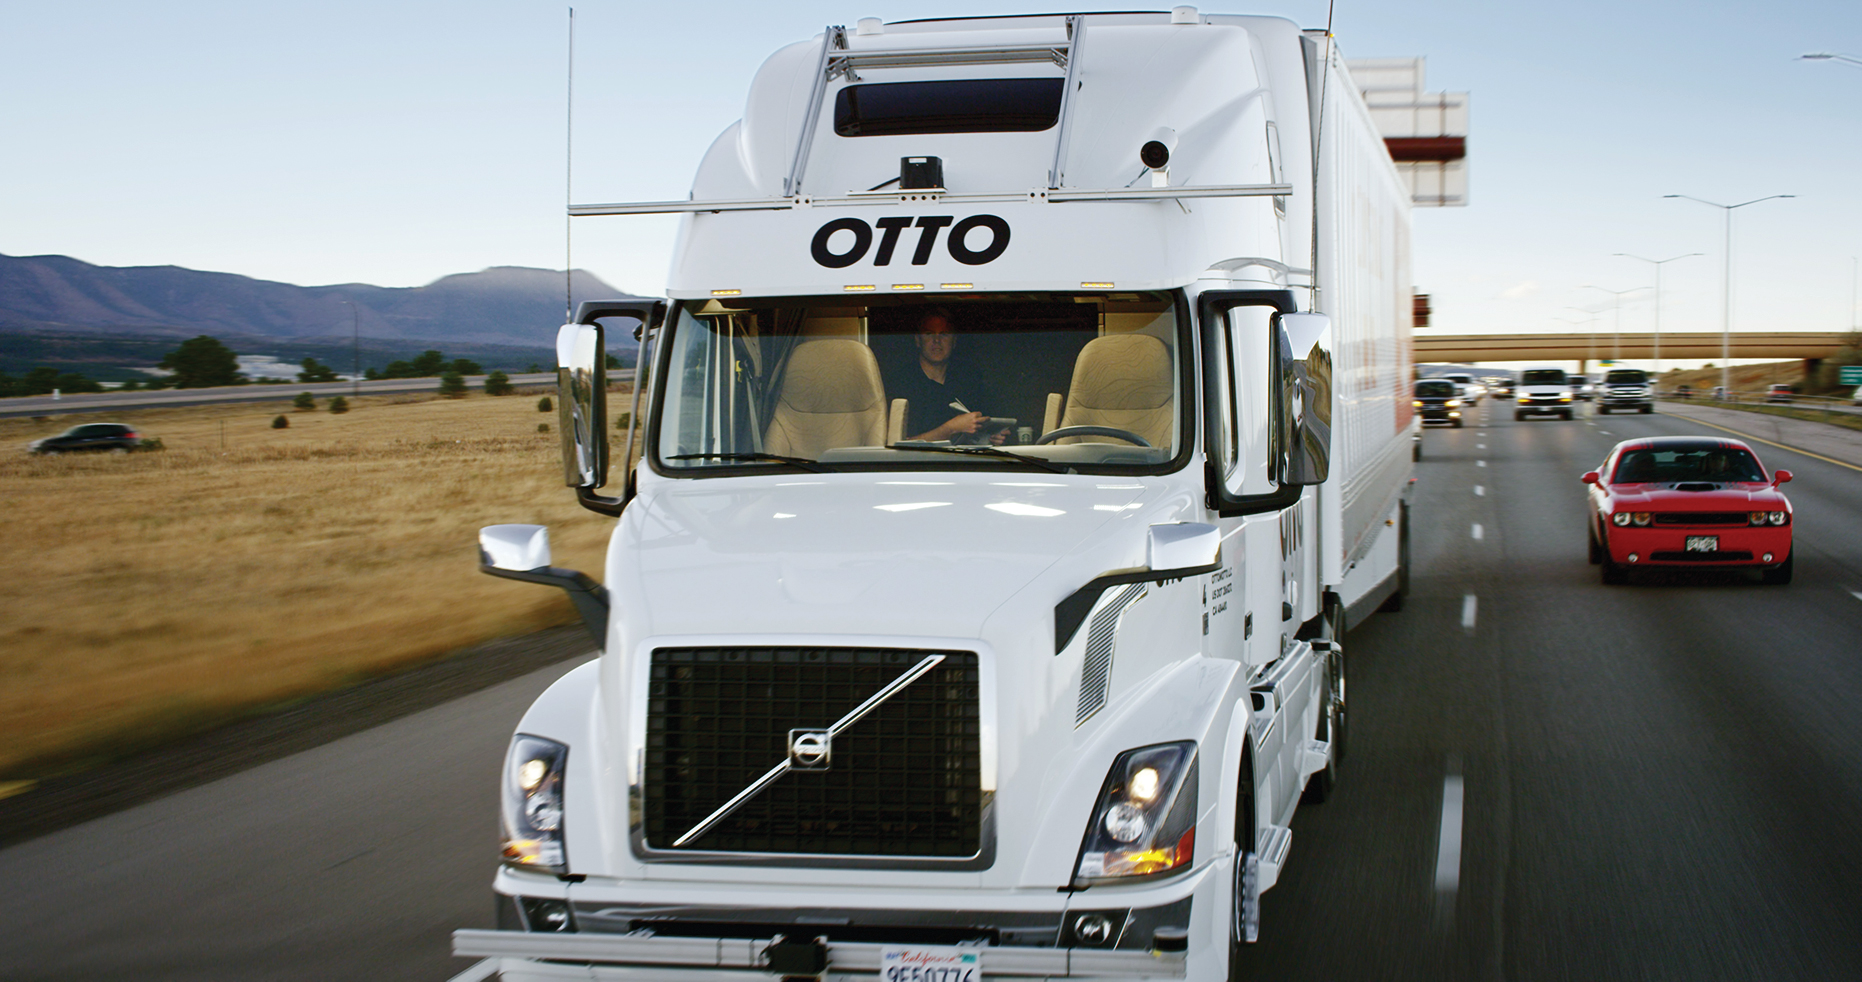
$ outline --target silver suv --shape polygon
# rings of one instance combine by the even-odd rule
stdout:
[[[1617,410],[1633,410],[1645,414],[1653,412],[1653,395],[1650,380],[1646,372],[1636,369],[1612,369],[1605,374],[1597,399],[1597,411],[1602,415]]]

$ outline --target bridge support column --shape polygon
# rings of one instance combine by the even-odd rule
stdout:
[[[1809,386],[1815,386],[1819,381],[1817,377],[1821,366],[1822,358],[1805,358],[1803,362],[1803,380]]]

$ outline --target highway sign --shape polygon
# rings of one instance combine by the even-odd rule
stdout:
[[[1845,385],[1862,385],[1862,366],[1841,366],[1839,370],[1839,383]]]

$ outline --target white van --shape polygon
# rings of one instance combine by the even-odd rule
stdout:
[[[577,207],[576,214],[684,213],[666,302],[586,304],[560,334],[566,481],[589,509],[618,519],[601,581],[552,567],[544,528],[492,525],[480,537],[483,570],[570,589],[602,654],[551,686],[519,723],[504,770],[500,929],[456,932],[456,953],[494,959],[506,978],[550,978],[598,965],[631,978],[905,977],[1058,976],[1225,979],[1288,855],[1295,807],[1326,798],[1340,772],[1347,726],[1345,631],[1380,607],[1399,608],[1407,587],[1411,459],[1409,197],[1339,56],[1323,36],[1276,18],[1211,15],[1176,11],[861,23],[779,49],[756,75],[743,120],[723,132],[701,165],[688,201]],[[609,483],[606,345],[641,324],[646,374]]]
[[[1555,415],[1567,421],[1573,419],[1574,388],[1565,369],[1546,366],[1526,368],[1519,373],[1519,382],[1516,389],[1515,421],[1522,421],[1533,415]]]

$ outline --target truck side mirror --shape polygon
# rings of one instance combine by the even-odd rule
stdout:
[[[1281,313],[1274,318],[1279,362],[1278,408],[1282,437],[1283,456],[1279,462],[1279,483],[1288,486],[1323,484],[1329,474],[1330,432],[1332,405],[1332,331],[1329,315],[1313,313]]]
[[[479,540],[482,564],[499,570],[510,571],[531,571],[551,566],[551,553],[547,527],[539,525],[503,524],[483,527],[480,532]]]
[[[603,330],[600,324],[565,324],[559,329],[557,341],[558,360],[559,414],[565,484],[570,487],[592,489],[606,485],[608,465],[608,448],[606,428],[606,380]]]

